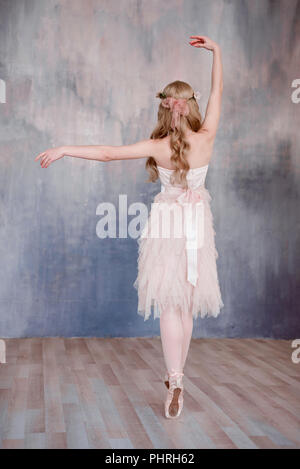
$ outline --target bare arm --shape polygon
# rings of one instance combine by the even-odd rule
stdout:
[[[40,158],[40,163],[43,168],[47,168],[51,163],[65,156],[69,156],[73,157],[105,162],[117,160],[131,159],[146,158],[150,156],[157,157],[159,153],[159,149],[160,141],[156,139],[147,139],[129,145],[115,146],[100,145],[76,146],[63,146],[49,149],[39,154],[35,159],[37,162]]]
[[[217,130],[221,112],[221,107],[223,88],[223,72],[221,50],[218,44],[205,36],[191,36],[191,38],[197,38],[189,43],[194,46],[207,49],[213,51],[213,59],[211,83],[211,91],[207,106],[204,120],[200,132],[205,132],[213,138],[215,137]]]

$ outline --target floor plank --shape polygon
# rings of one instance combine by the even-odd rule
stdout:
[[[177,420],[166,419],[164,413],[164,402],[167,391],[163,381],[165,367],[160,338],[42,338],[6,339],[7,361],[0,365],[0,449],[69,449],[102,448],[123,449],[144,448],[191,449],[195,448],[244,449],[300,448],[300,365],[292,363],[291,356],[292,350],[290,340],[248,339],[192,339],[184,373],[184,410]]]

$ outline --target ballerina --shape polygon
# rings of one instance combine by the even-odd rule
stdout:
[[[138,272],[134,285],[138,293],[138,306],[137,313],[147,320],[153,310],[154,318],[160,318],[160,326],[162,347],[167,370],[164,380],[167,390],[165,405],[165,417],[170,418],[178,418],[183,408],[183,372],[191,340],[193,327],[193,319],[206,316],[217,317],[224,304],[221,296],[216,261],[218,254],[215,245],[215,233],[210,205],[211,197],[205,186],[205,180],[211,158],[220,116],[223,85],[221,51],[219,45],[206,36],[190,36],[189,44],[196,48],[203,48],[213,52],[213,59],[211,89],[204,119],[202,119],[197,101],[200,96],[188,83],[178,80],[168,84],[155,96],[160,99],[157,125],[149,138],[129,145],[113,146],[102,145],[72,146],[62,146],[48,149],[37,156],[34,161],[39,160],[42,168],[47,168],[54,162],[66,156],[108,162],[119,160],[147,158],[145,166],[149,174],[149,182],[161,181],[161,190],[154,198],[154,203],[141,236],[138,240]],[[178,227],[182,228],[181,236],[174,236],[174,231],[170,230],[168,236],[161,236],[162,225],[172,213]],[[155,227],[159,230],[160,236],[148,236]],[[177,218],[178,209],[191,208],[191,212],[183,211]]]

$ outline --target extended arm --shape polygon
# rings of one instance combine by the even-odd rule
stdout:
[[[105,162],[116,160],[131,159],[146,158],[150,156],[156,157],[159,153],[159,149],[160,141],[153,139],[147,139],[128,145],[117,146],[97,145],[79,146],[81,145],[73,146],[63,146],[49,149],[44,152],[39,154],[35,159],[35,161],[41,159],[40,163],[43,168],[47,168],[51,163],[65,156],[69,156],[73,157]]]
[[[213,59],[211,83],[211,91],[206,110],[204,121],[201,128],[201,132],[205,131],[210,136],[214,138],[217,131],[221,110],[221,105],[223,89],[223,72],[221,50],[218,44],[205,36],[191,36],[192,38],[196,38],[196,40],[190,42],[192,46],[204,48],[213,51]]]
[[[207,106],[205,117],[201,130],[208,132],[213,138],[216,134],[217,130],[221,112],[221,107],[223,88],[223,75],[222,68],[221,51],[218,45],[213,51],[212,81],[211,82],[211,91]]]

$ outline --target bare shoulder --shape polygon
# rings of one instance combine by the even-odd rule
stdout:
[[[210,143],[214,142],[216,136],[216,132],[212,131],[207,128],[203,126],[196,134],[200,140],[201,139],[204,142],[210,142]]]
[[[215,139],[215,134],[203,128],[196,133],[195,132],[196,145],[198,149],[202,152],[206,153],[211,151],[214,145]]]
[[[156,139],[152,139],[153,144],[152,142],[153,149],[152,156],[156,159],[160,160],[165,158],[165,157],[169,155],[170,151],[170,138],[171,137],[167,136],[165,137]]]
[[[203,129],[202,129],[195,134],[195,143],[193,155],[196,161],[202,165],[209,164],[213,153],[214,142],[216,137],[209,132]]]

